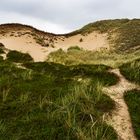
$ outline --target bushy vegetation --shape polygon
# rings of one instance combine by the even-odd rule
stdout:
[[[33,58],[27,53],[23,53],[16,51],[9,51],[9,53],[7,55],[7,60],[14,62],[22,63],[23,62],[28,62],[33,61]]]
[[[129,22],[129,19],[118,19],[114,20],[105,20],[99,21],[92,23],[87,24],[87,25],[82,28],[71,33],[68,35],[73,35],[80,34],[85,35],[90,33],[94,31],[98,31],[102,33],[105,33],[111,31],[112,29],[120,27],[121,25],[126,23]]]
[[[3,61],[3,57],[1,55],[0,57],[0,61]]]
[[[66,66],[59,64],[43,62],[33,63],[26,63],[22,64],[28,69],[17,68],[11,61],[4,60],[0,60],[0,113],[0,138],[3,140],[28,139],[26,140],[32,139],[37,140],[46,139],[53,140],[51,139],[66,140],[66,139],[73,140],[79,140],[83,139],[96,140],[117,140],[117,135],[113,128],[109,126],[105,123],[103,119],[103,115],[110,112],[114,109],[115,105],[114,101],[102,92],[102,86],[106,85],[114,84],[114,80],[108,81],[107,77],[114,78],[117,83],[117,77],[114,75],[108,73],[107,71],[110,67],[103,65],[88,65],[70,66]],[[107,75],[103,77],[102,73]],[[107,83],[103,82],[107,80]]]
[[[0,54],[3,54],[4,52],[4,51],[1,47],[0,49]]]
[[[128,20],[130,19],[117,19],[113,20],[105,20],[99,21],[92,23],[89,24],[80,29],[69,34],[66,36],[73,36],[71,35],[81,34],[85,36],[86,35],[93,32],[94,31],[96,31],[100,33],[107,33],[108,35],[108,39],[110,43],[116,50],[120,52],[123,51],[127,52],[128,51],[130,52],[135,50],[140,49],[140,47],[138,47],[140,44],[140,20],[138,19]]]
[[[1,54],[5,53],[3,49],[4,47],[4,46],[1,42],[0,44],[0,54]]]
[[[140,138],[140,90],[134,90],[126,92],[124,98],[128,106],[132,122],[132,125],[134,129],[136,135],[139,140]]]
[[[105,86],[112,85],[116,84],[118,80],[118,77],[112,73],[106,72],[110,69],[111,69],[110,67],[103,65],[77,65],[67,66],[67,67],[63,65],[59,64],[43,62],[40,62],[36,63],[25,63],[24,66],[28,68],[32,69],[39,72],[48,73],[55,73],[59,78],[59,74],[60,76],[62,72],[64,74],[60,77],[73,77],[77,76],[81,77],[81,76],[86,78],[90,78],[94,79],[91,81],[95,83],[99,82],[103,85]]]
[[[80,50],[82,49],[78,46],[72,46],[68,48],[67,51],[76,50]]]
[[[120,70],[123,75],[129,80],[134,82],[140,84],[140,59],[136,59],[136,60],[130,62],[122,65],[121,67],[120,65]]]
[[[102,50],[99,52],[88,51],[81,49],[72,49],[71,48],[66,52],[61,49],[58,50],[49,54],[47,61],[56,62],[54,63],[59,63],[67,65],[88,64],[103,64],[108,65],[112,67],[117,67],[123,64],[123,63],[127,63],[133,60],[140,58],[140,51],[138,50],[134,52],[130,53],[119,53],[112,51]]]

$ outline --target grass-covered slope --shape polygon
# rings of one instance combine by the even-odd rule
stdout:
[[[140,90],[134,90],[126,92],[124,98],[128,106],[132,122],[132,125],[134,129],[136,135],[139,140],[140,138]]]
[[[114,20],[105,20],[99,21],[92,23],[89,24],[80,29],[73,32],[67,35],[68,36],[72,36],[78,34],[86,35],[93,32],[93,31],[97,31],[101,33],[107,33],[108,35],[108,39],[113,47],[118,51],[130,51],[140,49],[139,44],[140,46],[140,19],[135,19],[131,20],[127,19],[116,19]]]
[[[106,95],[102,91],[102,85],[111,85],[118,81],[114,74],[110,74],[106,71],[111,68],[103,65],[88,65],[70,66],[70,67],[58,64],[45,62],[41,63],[25,63],[24,65],[26,69],[17,68],[11,61],[3,60],[1,58],[0,63],[0,139],[5,140],[16,140],[14,139],[22,140],[31,140],[29,139],[37,140],[41,140],[45,139],[50,140],[56,139],[61,140],[87,140],[85,139],[94,140],[116,140],[117,136],[113,128],[107,125],[102,118],[105,113],[109,113],[115,106],[114,102]],[[106,78],[103,74],[107,75]]]
[[[120,70],[123,75],[129,80],[134,82],[140,84],[140,59],[136,59],[136,60],[130,62],[122,65],[121,67],[120,65]]]

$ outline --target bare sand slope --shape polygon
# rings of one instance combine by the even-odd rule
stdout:
[[[20,51],[24,53],[28,53],[33,57],[35,61],[43,61],[45,59],[47,51],[47,48],[44,48],[42,47],[38,44],[31,38],[25,37],[27,36],[23,36],[21,37],[4,37],[0,39],[0,42],[4,44],[7,49],[11,50],[15,50]]]
[[[101,34],[96,32],[92,32],[94,33],[91,33],[87,35],[84,36],[80,34],[66,38],[65,37],[64,41],[60,40],[58,40],[58,44],[57,42],[56,46],[64,48],[67,48],[71,46],[78,46],[86,50],[97,51],[101,49],[102,48],[103,48],[109,49],[109,44],[107,38],[107,34]]]
[[[96,32],[93,32],[93,33],[83,36],[79,34],[74,36],[68,37],[62,36],[54,37],[57,38],[57,42],[55,39],[53,42],[53,47],[49,46],[50,47],[45,47],[41,46],[41,44],[36,43],[36,41],[32,35],[17,36],[16,32],[12,37],[9,33],[5,36],[0,35],[0,42],[4,44],[7,49],[11,50],[15,50],[20,51],[24,53],[28,53],[33,57],[34,61],[44,61],[47,57],[49,53],[57,50],[61,48],[62,49],[66,51],[69,47],[74,46],[78,46],[86,50],[97,51],[98,51],[102,48],[110,49],[109,48],[109,44],[107,40],[107,35],[105,34],[100,34]],[[82,42],[80,42],[80,40],[82,37]],[[20,32],[22,33],[21,30]],[[47,39],[47,36],[46,37]]]

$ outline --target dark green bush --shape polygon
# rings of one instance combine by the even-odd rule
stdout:
[[[33,58],[27,53],[23,53],[16,51],[10,51],[7,55],[7,60],[14,62],[22,63],[23,62],[29,62],[33,61]]]
[[[72,46],[68,48],[67,51],[80,50],[82,49],[78,46]]]
[[[4,49],[4,46],[1,42],[0,44],[0,54],[3,54],[4,52],[3,47]]]

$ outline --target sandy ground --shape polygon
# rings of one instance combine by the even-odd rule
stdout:
[[[117,84],[103,89],[107,94],[109,96],[116,102],[116,110],[113,111],[111,116],[107,116],[107,123],[108,123],[113,126],[114,130],[115,129],[119,136],[119,140],[137,140],[134,134],[130,117],[128,110],[128,108],[124,100],[123,96],[124,92],[137,88],[139,88],[139,86],[129,82],[129,81],[124,78],[125,77],[121,75],[119,70],[117,69],[115,69],[109,72],[112,72],[118,76],[120,80]]]
[[[15,50],[20,51],[24,53],[28,53],[33,57],[34,61],[45,61],[49,53],[57,50],[61,48],[66,51],[70,46],[78,46],[86,50],[90,50],[95,51],[99,50],[102,48],[109,48],[109,44],[107,40],[107,35],[105,34],[100,34],[96,32],[94,32],[86,36],[78,35],[77,35],[67,38],[63,36],[56,39],[58,40],[54,42],[54,48],[52,47],[43,47],[34,40],[32,36],[26,35],[18,37],[16,33],[15,32],[14,36],[10,36],[10,34],[8,34],[5,36],[0,35],[0,42],[4,44],[7,49],[11,50]],[[83,41],[81,43],[80,40],[82,37]]]
[[[4,37],[0,39],[0,42],[4,44],[7,49],[11,50],[15,50],[20,51],[24,53],[28,53],[33,57],[35,61],[43,61],[46,57],[46,55],[48,51],[47,49],[42,47],[33,40],[33,38],[30,38],[26,36],[22,36],[24,37]]]
[[[94,33],[91,33],[85,36],[79,34],[71,37],[65,38],[64,41],[60,40],[58,40],[58,43],[56,45],[57,47],[68,48],[71,46],[78,46],[86,50],[90,50],[94,51],[99,50],[102,48],[110,49],[109,48],[109,44],[107,40],[107,34],[100,34],[96,32],[92,32]],[[80,42],[80,40],[81,39],[84,41]]]

